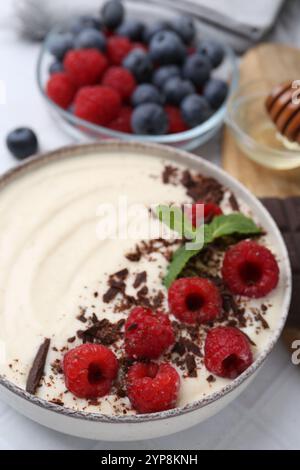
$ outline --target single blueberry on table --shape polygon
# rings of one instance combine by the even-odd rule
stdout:
[[[171,28],[178,34],[186,45],[190,45],[193,41],[195,37],[196,33],[194,22],[191,16],[178,16],[177,18],[173,20],[171,24]]]
[[[73,34],[77,35],[78,34],[84,29],[88,28],[92,28],[98,30],[100,30],[102,26],[100,19],[100,18],[92,16],[84,15],[86,16],[81,16],[72,20],[70,26],[70,30]]]
[[[216,110],[222,105],[225,100],[228,93],[228,87],[227,83],[219,79],[213,78],[208,81],[204,87],[203,91],[203,95],[206,99],[212,108]]]
[[[144,51],[142,49],[136,48],[129,53],[125,58],[123,62],[123,66],[129,70],[134,76],[139,83],[151,81],[152,76],[153,66],[150,58],[148,54]]]
[[[152,103],[163,104],[163,98],[161,94],[157,88],[154,85],[145,83],[138,86],[135,90],[131,98],[132,105],[135,107],[140,105],[144,103]]]
[[[224,50],[221,44],[213,40],[207,39],[203,39],[200,43],[197,49],[197,53],[200,55],[205,56],[209,59],[213,68],[215,68],[219,66],[222,62],[224,57]]]
[[[57,59],[61,61],[64,57],[67,52],[74,47],[74,39],[72,34],[68,32],[64,33],[55,33],[51,34],[49,38],[47,40],[47,47],[51,54]]]
[[[151,59],[155,62],[162,65],[173,64],[181,64],[186,56],[186,49],[181,39],[175,32],[171,31],[163,31],[156,33],[150,41],[149,52]]]
[[[63,72],[64,70],[64,68],[62,62],[56,60],[50,64],[49,69],[49,74],[51,75],[55,73]]]
[[[125,14],[125,10],[123,5],[121,1],[117,0],[111,0],[106,2],[105,2],[101,9],[101,13],[103,24],[109,29],[116,29],[122,22]]]
[[[175,105],[179,105],[183,99],[187,96],[195,93],[196,91],[194,85],[190,81],[181,79],[180,77],[173,77],[166,82],[163,88],[164,95],[167,102]]]
[[[183,67],[183,77],[192,81],[196,87],[200,87],[204,85],[210,77],[211,69],[211,64],[209,59],[205,56],[200,55],[195,53],[191,55],[187,58]]]
[[[155,103],[146,103],[139,106],[134,109],[132,116],[131,123],[133,130],[135,134],[148,135],[162,135],[166,133],[168,129],[168,118],[163,108],[159,105]]]
[[[166,31],[171,29],[170,23],[166,21],[160,21],[158,22],[152,23],[148,25],[146,25],[143,34],[143,41],[148,44],[149,44],[151,40],[155,34],[162,31]]]
[[[38,149],[38,141],[35,133],[29,128],[17,128],[9,133],[6,139],[7,146],[10,151],[16,158],[21,160],[26,158],[36,153]]]
[[[212,111],[206,99],[198,94],[193,94],[188,96],[182,101],[181,106],[181,113],[184,120],[186,124],[190,127],[194,127],[201,124],[207,120],[211,115]]]
[[[152,80],[154,85],[159,88],[163,88],[163,87],[168,80],[173,77],[179,77],[181,76],[181,72],[179,67],[175,65],[167,65],[161,67],[156,70],[155,71],[153,75],[153,80]]]
[[[76,49],[94,48],[98,49],[103,52],[105,51],[106,47],[106,39],[102,32],[98,31],[95,29],[91,28],[87,28],[82,30],[75,39],[74,44]]]
[[[118,29],[117,29],[116,33],[120,36],[128,37],[130,40],[135,41],[141,41],[143,36],[144,28],[144,24],[141,22],[133,19],[129,19],[125,21],[124,21]]]

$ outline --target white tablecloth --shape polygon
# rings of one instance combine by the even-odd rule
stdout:
[[[118,443],[89,441],[64,435],[47,429],[21,416],[5,404],[0,402],[0,449],[159,449],[300,449],[300,409],[299,404],[300,382],[300,369],[292,365],[290,358],[283,345],[279,343],[253,382],[241,396],[219,414],[194,428],[169,437],[131,443]],[[70,143],[70,139],[57,127],[49,115],[38,93],[35,83],[35,66],[39,45],[24,43],[17,38],[7,22],[7,15],[11,2],[7,0],[0,5],[0,81],[4,82],[6,87],[6,102],[2,104],[0,92],[0,173],[16,164],[5,147],[5,137],[8,131],[17,126],[24,125],[34,128],[38,133],[42,150],[48,150]],[[219,156],[219,142],[216,140],[200,150],[200,154],[217,163]],[[288,40],[289,36],[281,25],[280,36]],[[291,31],[292,37],[297,37],[295,31]]]

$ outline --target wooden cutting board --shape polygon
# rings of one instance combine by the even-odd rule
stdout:
[[[290,196],[300,196],[300,168],[291,170],[281,171],[269,169],[259,165],[251,160],[238,148],[233,137],[228,128],[225,128],[224,133],[222,159],[223,168],[239,180],[247,187],[258,197],[273,197],[286,198]],[[300,79],[300,50],[283,45],[273,44],[261,44],[248,51],[242,59],[240,65],[240,79],[242,84],[251,80],[261,79],[268,81],[268,78],[274,80],[276,76],[281,77],[284,75],[288,78]],[[282,337],[288,349],[292,352],[291,346],[295,339],[300,339],[300,315],[293,316],[293,312],[298,312],[299,299],[297,297],[300,286],[300,279],[299,274],[293,269],[293,286],[292,305]]]
[[[275,196],[279,197],[300,196],[300,169],[286,170],[284,171],[272,170],[259,165],[251,160],[246,156],[242,154],[229,130],[225,127],[222,154],[222,167],[239,180],[253,192],[256,196],[261,197]],[[240,76],[241,84],[253,80],[262,79],[268,81],[268,77],[274,79],[278,76],[282,77],[284,75],[289,78],[300,79],[300,50],[283,45],[266,43],[255,47],[249,50],[242,59],[240,65]]]

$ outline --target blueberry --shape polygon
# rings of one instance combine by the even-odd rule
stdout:
[[[26,158],[36,153],[38,149],[38,141],[35,133],[31,129],[27,128],[19,128],[14,130],[9,133],[6,140],[7,146],[11,153],[17,158],[21,160]]]
[[[133,106],[135,107],[140,105],[144,103],[152,103],[163,104],[163,98],[161,94],[155,86],[150,84],[140,84],[135,90],[132,96],[131,101]]]
[[[196,87],[200,87],[206,83],[210,76],[211,70],[211,63],[207,57],[196,54],[191,54],[186,60],[183,69],[183,76],[187,79],[192,81]]]
[[[81,16],[77,18],[76,18],[71,22],[70,29],[71,32],[76,35],[80,33],[83,30],[88,28],[92,28],[98,30],[100,30],[102,25],[100,19],[97,17],[85,15],[86,16]]]
[[[196,32],[194,23],[192,17],[188,16],[178,16],[171,24],[172,29],[179,35],[185,44],[190,45],[193,41],[195,37]]]
[[[222,46],[222,45],[215,41],[206,39],[208,40],[205,40],[201,41],[197,50],[197,53],[201,55],[206,56],[210,61],[213,68],[215,68],[219,66],[222,62],[224,57],[224,50]]]
[[[166,114],[163,108],[159,105],[155,103],[145,103],[137,107],[133,112],[131,122],[134,133],[138,134],[149,135],[161,135],[166,133],[168,129],[168,119]]]
[[[150,56],[153,61],[163,65],[172,64],[178,64],[182,63],[186,55],[186,51],[183,43],[181,39],[175,32],[171,31],[161,31],[154,35],[150,42],[149,50]]]
[[[212,108],[216,110],[217,109],[223,104],[228,93],[228,87],[227,83],[219,79],[216,79],[212,78],[212,79],[208,81],[203,90],[203,95],[206,99]]]
[[[206,121],[210,116],[212,112],[210,107],[208,103],[205,98],[197,94],[193,94],[188,96],[182,101],[181,106],[181,110],[182,116],[184,120],[189,127],[194,127]]]
[[[47,47],[51,54],[61,61],[64,57],[66,53],[67,52],[74,47],[74,39],[72,34],[67,32],[68,33],[55,33],[51,34],[49,38],[47,40]]]
[[[174,65],[168,65],[161,67],[156,70],[153,75],[153,84],[157,87],[162,89],[164,85],[170,78],[175,77],[180,77],[181,73],[180,69],[178,66]]]
[[[131,19],[129,19],[122,23],[120,27],[117,30],[117,34],[120,36],[124,36],[129,38],[130,40],[135,41],[141,41],[143,36],[144,26],[142,22]]]
[[[183,99],[187,96],[192,94],[196,92],[194,85],[190,81],[181,79],[180,77],[173,77],[166,82],[163,89],[165,97],[167,102],[175,105],[179,105]]]
[[[105,2],[101,9],[102,20],[104,25],[108,28],[110,29],[114,29],[118,27],[122,22],[124,17],[125,11],[124,7],[121,1],[117,0],[111,0],[106,2]]]
[[[148,44],[156,33],[166,30],[170,30],[171,28],[169,23],[165,21],[158,21],[160,22],[153,23],[149,25],[146,25],[144,30],[143,37],[143,41]]]
[[[131,71],[131,72],[139,83],[144,82],[151,81],[152,73],[153,68],[151,60],[148,54],[142,50],[138,48],[136,48],[129,53],[125,58],[123,62],[124,67]]]
[[[101,51],[105,51],[106,47],[106,39],[102,32],[96,30],[92,28],[88,28],[83,30],[79,33],[79,34],[75,39],[75,46],[77,49],[94,48],[98,49]]]
[[[64,70],[63,64],[59,61],[57,60],[53,62],[52,62],[49,67],[49,74],[51,75],[55,73],[63,72]]]

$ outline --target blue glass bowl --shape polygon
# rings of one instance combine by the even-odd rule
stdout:
[[[37,65],[37,83],[42,96],[50,111],[54,117],[56,123],[77,142],[92,142],[104,139],[115,139],[128,140],[142,142],[151,142],[171,145],[181,149],[191,150],[196,148],[212,138],[222,125],[224,121],[228,99],[236,88],[238,81],[238,71],[236,58],[232,49],[228,46],[224,45],[225,57],[223,62],[220,67],[213,72],[213,76],[225,80],[229,86],[229,92],[227,98],[221,107],[204,123],[196,127],[181,133],[154,136],[144,135],[136,135],[124,133],[112,130],[105,127],[90,123],[75,116],[69,111],[61,108],[48,98],[45,92],[45,86],[49,75],[48,70],[50,63],[54,60],[47,50],[47,43],[52,32],[51,31],[44,42],[39,55]],[[169,21],[178,14],[182,14],[182,10],[175,5],[172,6],[172,12],[169,7],[148,0],[147,2],[141,1],[124,1],[125,5],[128,12],[128,16],[135,18],[142,18],[146,22],[152,23],[158,20],[164,20]],[[197,36],[200,40],[201,34],[201,24],[195,20]]]

